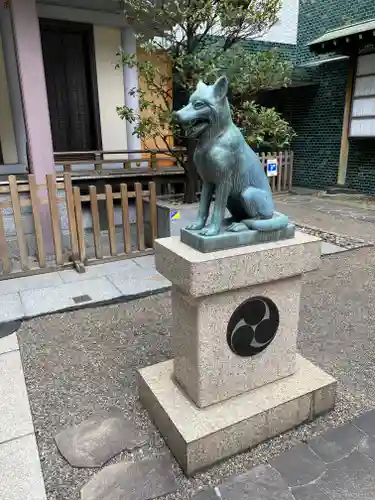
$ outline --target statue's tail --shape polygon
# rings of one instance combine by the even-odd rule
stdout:
[[[273,217],[269,219],[250,219],[246,221],[246,225],[251,229],[261,231],[273,231],[285,228],[288,224],[288,216],[274,211]]]

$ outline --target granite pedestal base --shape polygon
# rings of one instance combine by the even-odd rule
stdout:
[[[175,381],[173,373],[173,360],[157,364],[140,370],[139,379],[140,399],[155,424],[160,431],[170,449],[186,474],[190,475],[223,459],[248,449],[266,440],[314,418],[332,409],[334,403],[336,383],[332,377],[304,358],[297,355],[297,369],[293,375],[202,409],[195,405]]]
[[[155,241],[156,269],[172,282],[172,312],[174,326],[172,336],[173,360],[140,370],[140,398],[185,472],[189,474],[257,444],[331,409],[334,405],[335,380],[297,354],[297,338],[302,274],[317,269],[320,264],[320,239],[296,231],[294,238],[206,253],[199,252],[174,237]]]

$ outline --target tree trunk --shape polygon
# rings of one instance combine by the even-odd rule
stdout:
[[[184,196],[184,203],[195,203],[197,200],[196,192],[197,194],[197,184],[198,176],[196,168],[194,162],[193,158],[195,149],[195,140],[187,140],[187,167],[186,184]]]

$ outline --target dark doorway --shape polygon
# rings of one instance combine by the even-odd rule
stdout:
[[[97,84],[94,54],[93,30],[91,25],[40,19],[41,37],[52,133],[54,152],[84,152],[101,149],[100,124],[97,90]]]

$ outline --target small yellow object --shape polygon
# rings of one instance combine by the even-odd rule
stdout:
[[[171,212],[171,220],[177,220],[181,218],[181,214],[179,210],[175,210]]]

